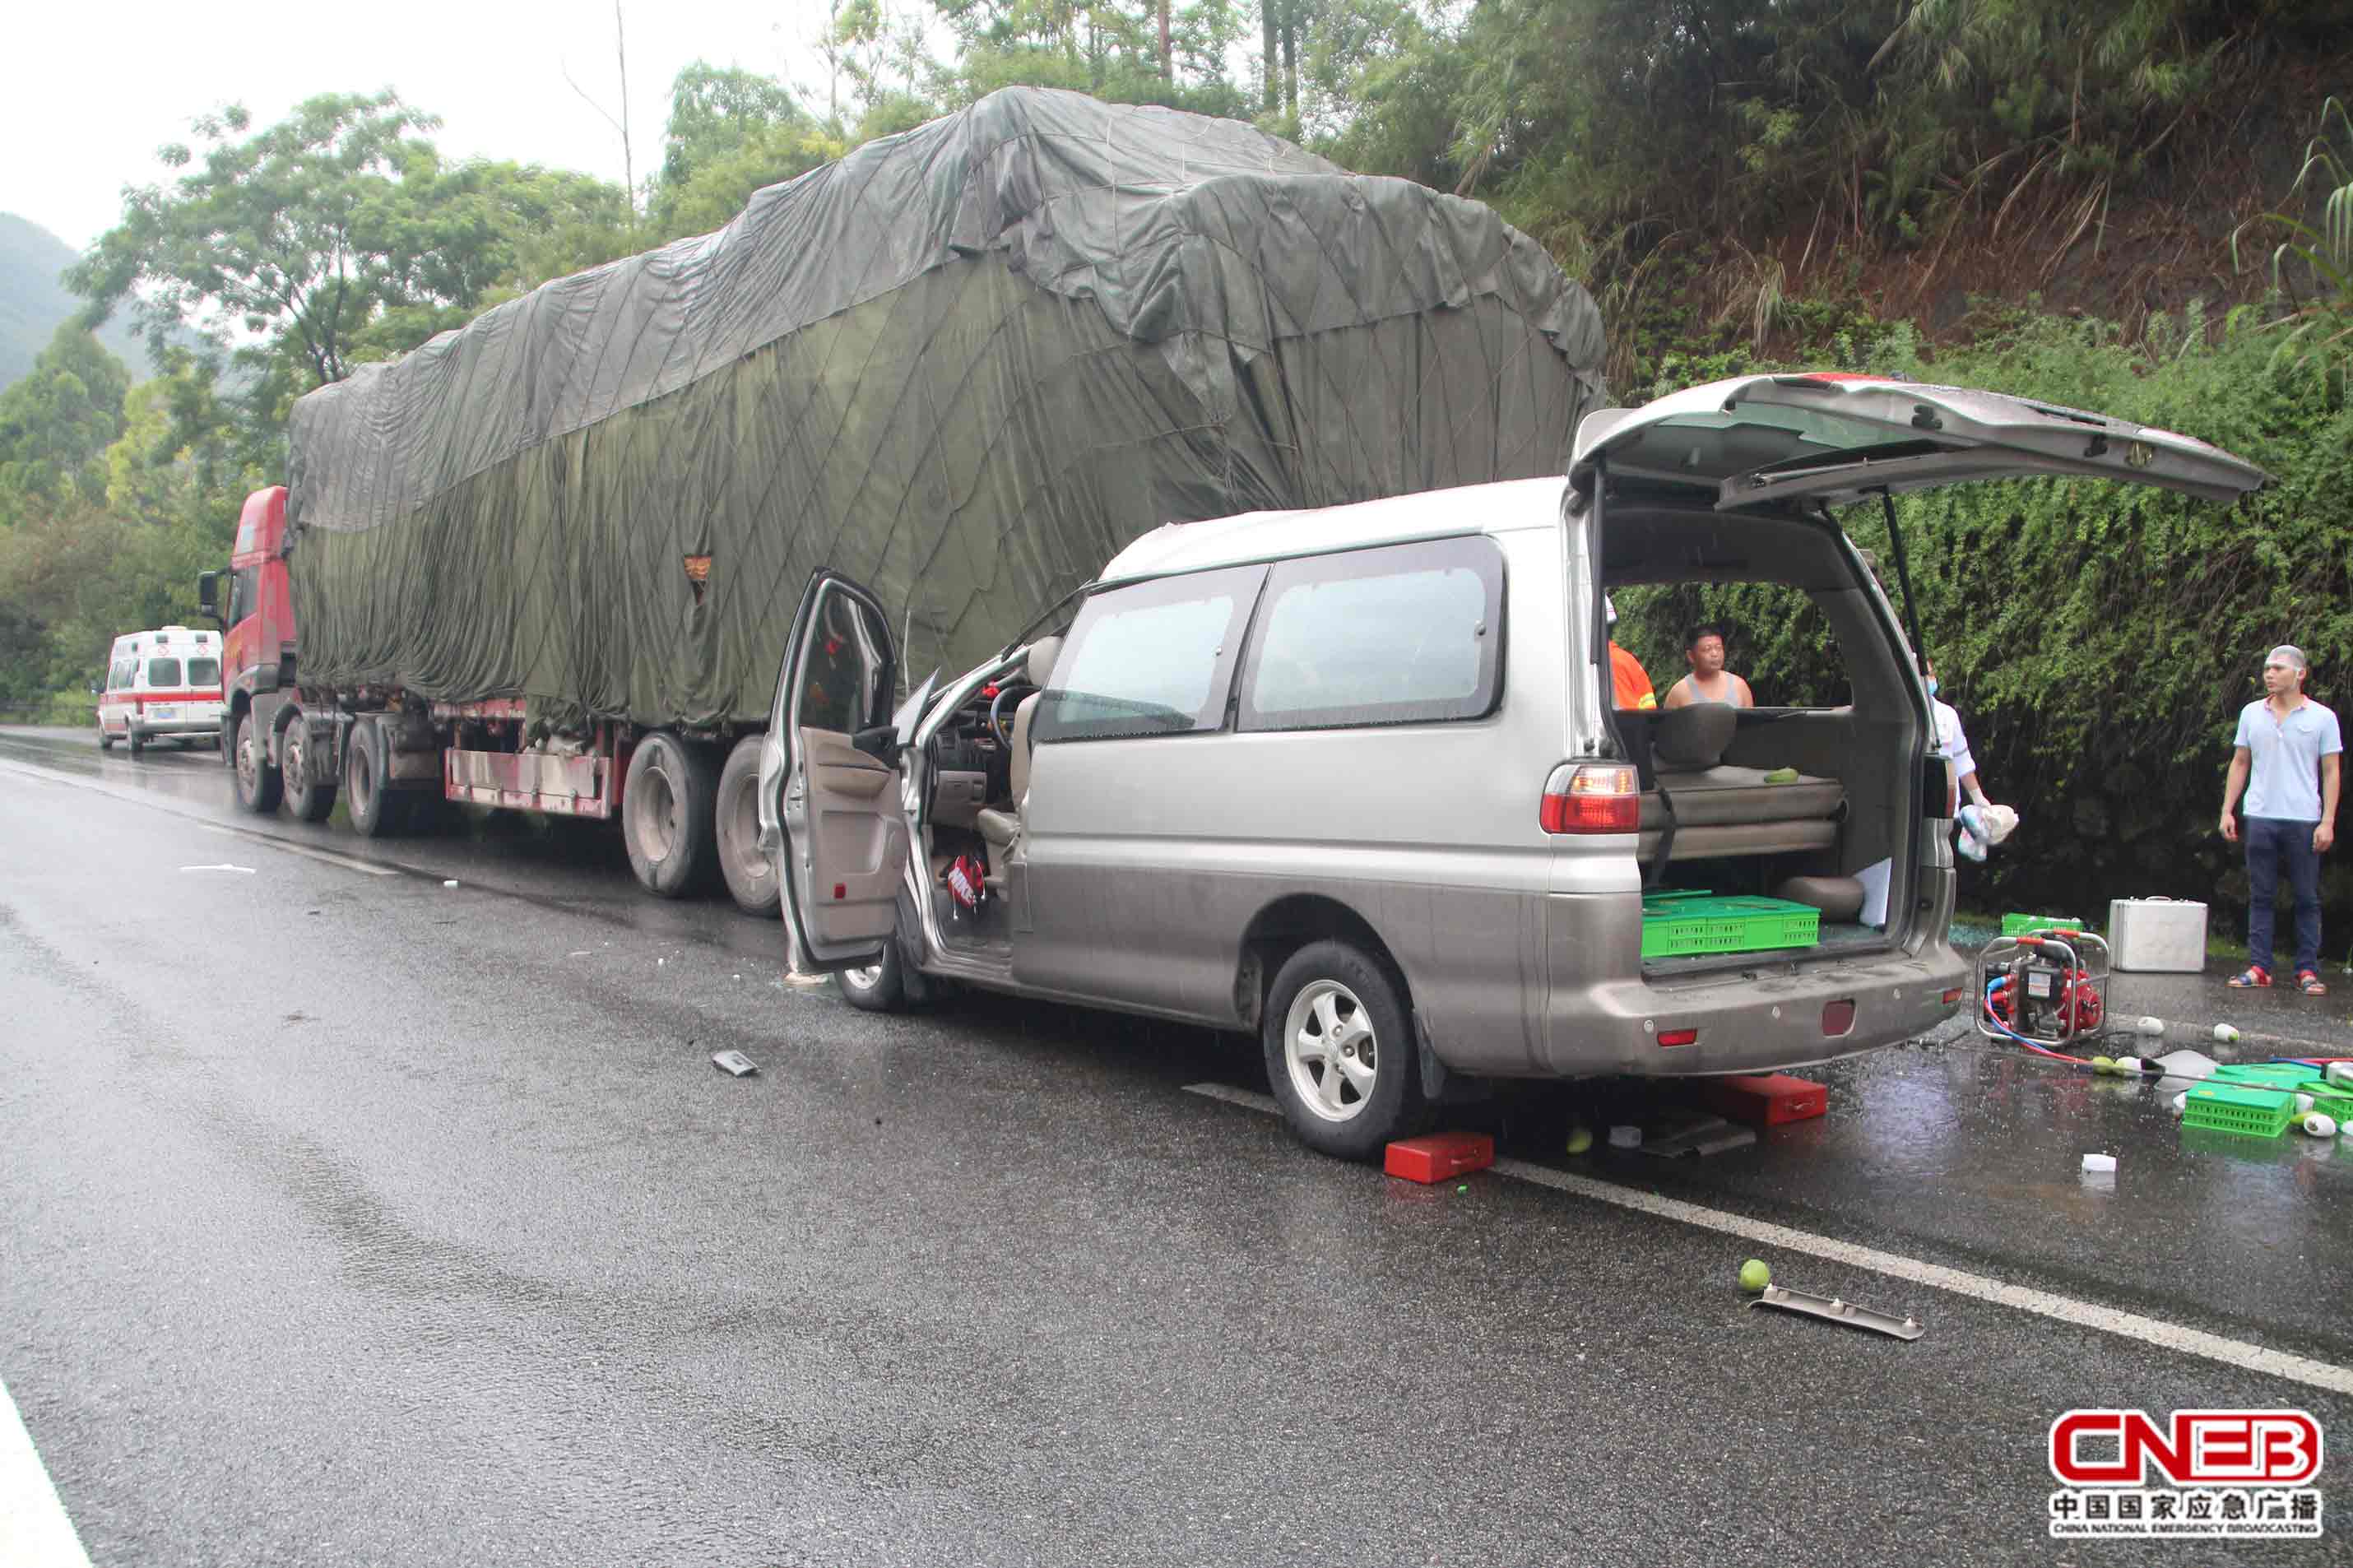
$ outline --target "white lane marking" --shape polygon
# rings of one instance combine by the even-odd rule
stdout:
[[[1510,1158],[1499,1158],[1490,1169],[1499,1175],[1894,1278],[2332,1392],[2353,1394],[2353,1370],[2114,1308],[2105,1307],[1873,1248]],[[1270,1096],[1211,1082],[1186,1086],[1188,1092],[1277,1116],[1281,1109]]]
[[[210,823],[198,823],[206,831],[240,839],[259,846],[374,876],[391,877],[402,874],[397,868],[380,865],[281,839],[267,834],[259,834]]]
[[[90,1561],[44,1466],[5,1384],[0,1384],[0,1561],[17,1568],[89,1568]]]
[[[214,871],[248,875],[256,875],[256,868],[238,866],[228,863],[184,866],[179,869],[184,872],[200,871],[208,872]]]
[[[226,826],[209,820],[195,812],[138,792],[121,790],[99,782],[69,780],[26,766],[0,761],[0,773],[33,782],[98,794],[124,803],[145,806],[194,823],[205,830],[374,876],[391,877],[402,875],[402,868],[366,861],[291,842],[266,833]]]

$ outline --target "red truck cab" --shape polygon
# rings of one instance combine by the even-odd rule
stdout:
[[[264,738],[255,733],[248,742],[241,731],[258,695],[273,693],[295,681],[296,632],[285,553],[287,488],[275,486],[252,492],[245,500],[234,542],[225,604],[220,594],[219,573],[202,574],[198,584],[200,605],[222,625],[222,753],[232,769],[237,766],[241,741],[267,752]]]

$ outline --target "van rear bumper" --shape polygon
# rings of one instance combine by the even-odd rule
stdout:
[[[1945,997],[1969,985],[1968,965],[1940,933],[1916,949],[1799,957],[1759,954],[1755,966],[1677,976],[1640,976],[1640,897],[1553,895],[1553,984],[1544,1010],[1543,1065],[1557,1075],[1683,1076],[1762,1071],[1818,1061],[1902,1042],[1933,1027],[1962,1004]],[[1623,947],[1625,973],[1577,982],[1575,972]],[[1597,942],[1598,928],[1621,923],[1607,907],[1621,901],[1631,909],[1632,930]],[[1688,1044],[1661,1044],[1686,1030],[1695,1036]]]

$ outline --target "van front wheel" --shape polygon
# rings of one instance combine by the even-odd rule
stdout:
[[[1279,970],[1263,1014],[1262,1040],[1270,1088],[1296,1134],[1312,1148],[1342,1158],[1366,1161],[1378,1156],[1389,1141],[1417,1131],[1422,1110],[1419,1064],[1402,986],[1386,965],[1348,942],[1324,940],[1302,948]]]

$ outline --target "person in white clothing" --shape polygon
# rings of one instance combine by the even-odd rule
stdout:
[[[1989,844],[2007,835],[1990,833],[1983,814],[1997,808],[1984,791],[1958,711],[1937,696],[1939,685],[1931,661],[1925,679],[1936,722],[1937,749],[1947,758],[1948,773],[1948,813],[1958,824],[1957,844],[1963,855],[1975,861],[1985,860]]]

